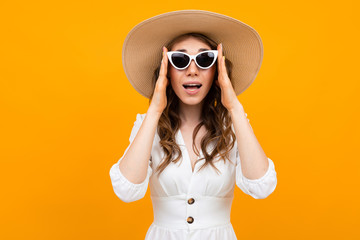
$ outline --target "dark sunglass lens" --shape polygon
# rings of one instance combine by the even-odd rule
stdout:
[[[174,65],[179,68],[184,68],[189,62],[190,58],[184,54],[180,53],[174,53],[171,58]]]
[[[209,67],[213,62],[215,57],[214,53],[210,52],[204,52],[206,53],[201,53],[201,54],[197,56],[196,60],[198,64],[202,67]]]

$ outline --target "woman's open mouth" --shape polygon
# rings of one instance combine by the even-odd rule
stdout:
[[[200,89],[202,85],[203,84],[184,84],[183,86],[185,91],[189,94],[191,95],[195,94],[200,91]]]

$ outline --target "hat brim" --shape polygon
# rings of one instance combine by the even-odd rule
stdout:
[[[162,54],[162,47],[174,38],[182,34],[193,32],[204,34],[213,40],[218,43],[223,43],[224,54],[233,64],[231,80],[236,95],[240,94],[250,86],[256,77],[261,65],[263,57],[263,46],[262,41],[258,33],[253,28],[238,20],[224,15],[212,12],[200,10],[183,10],[165,13],[155,16],[144,21],[135,26],[129,33],[126,38],[123,45],[122,56],[123,65],[126,76],[132,85],[139,93],[149,99],[153,91],[152,80],[155,69],[160,65]]]

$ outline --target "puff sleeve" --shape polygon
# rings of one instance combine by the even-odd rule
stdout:
[[[244,193],[249,195],[256,199],[263,199],[270,195],[275,189],[277,184],[277,174],[275,170],[275,166],[273,161],[269,157],[268,159],[269,165],[267,170],[265,174],[261,177],[257,179],[249,179],[245,177],[242,173],[241,164],[239,154],[237,147],[237,144],[235,144],[236,150],[236,184]]]
[[[257,179],[249,179],[245,177],[242,173],[240,159],[237,151],[236,179],[236,185],[245,193],[251,196],[256,199],[263,199],[270,195],[275,189],[277,184],[277,173],[276,173],[273,161],[268,157],[269,166],[267,172],[261,177]]]
[[[147,175],[145,179],[142,183],[136,184],[129,181],[121,172],[119,166],[120,161],[121,161],[130,147],[143,121],[145,114],[137,114],[136,119],[129,138],[130,143],[125,151],[123,155],[118,161],[118,162],[113,165],[110,170],[110,178],[112,183],[113,189],[118,198],[125,202],[131,202],[136,201],[144,197],[148,187],[149,179],[152,173],[151,161],[149,161],[149,165],[147,171]]]

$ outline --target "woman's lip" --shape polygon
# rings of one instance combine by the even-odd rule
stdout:
[[[190,95],[193,95],[199,92],[201,88],[201,87],[197,89],[193,90],[187,89],[183,86],[183,87],[185,91],[186,92]]]

